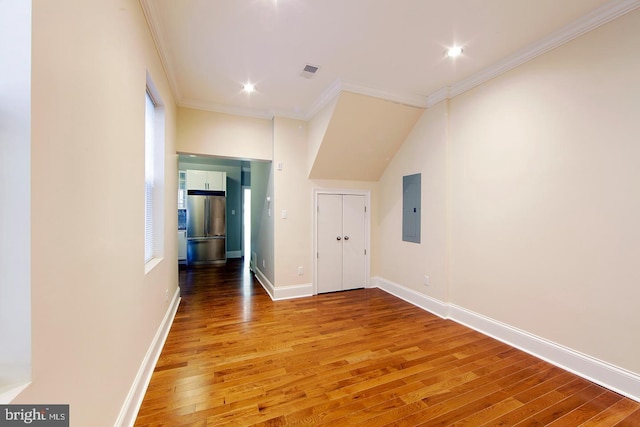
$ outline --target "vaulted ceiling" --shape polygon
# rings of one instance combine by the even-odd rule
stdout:
[[[633,1],[626,0],[291,0],[141,0],[177,102],[179,106],[266,118],[278,116],[308,120],[342,93],[348,92],[370,97],[373,107],[381,99],[413,108],[401,109],[409,115],[388,117],[388,126],[401,123],[397,131],[391,132],[379,154],[387,158],[406,134],[407,121],[415,119],[415,108],[426,108],[433,103],[462,91],[617,16]],[[343,118],[334,117],[325,133],[329,144],[339,139],[367,137],[366,129],[351,129],[351,135],[335,135],[346,130]],[[335,113],[354,114],[354,108],[346,108],[346,104],[363,100],[344,99],[336,106]],[[463,54],[456,58],[446,58],[443,51],[453,45],[463,46]],[[319,68],[311,78],[302,72],[308,63]],[[250,94],[242,92],[242,84],[255,83],[256,91]],[[363,118],[350,126],[367,127],[367,121]]]

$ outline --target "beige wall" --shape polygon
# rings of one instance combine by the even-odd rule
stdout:
[[[297,120],[275,117],[274,122],[274,202],[273,206],[275,251],[275,287],[299,285],[310,285],[313,281],[313,244],[314,240],[313,189],[365,190],[370,192],[372,208],[371,214],[372,242],[375,238],[374,233],[376,229],[373,225],[377,222],[376,210],[377,202],[377,182],[330,180],[307,180],[307,164],[303,161],[308,158],[308,150],[313,148],[313,142],[308,139],[308,124]],[[282,218],[282,210],[287,210],[287,219]],[[298,267],[303,267],[303,275],[298,275]],[[282,170],[277,169],[281,162]]]
[[[636,267],[640,254],[640,193],[636,190],[640,181],[640,119],[640,58],[634,54],[640,34],[640,11],[635,11],[451,100],[446,122],[446,101],[426,111],[380,181],[380,275],[399,284],[494,319],[631,372],[640,373],[640,344],[636,336],[640,319],[637,303],[640,299],[640,273]],[[422,245],[401,243],[399,192],[402,174],[423,172]],[[422,287],[423,274],[431,274],[432,286]]]
[[[307,159],[307,126],[305,122],[290,119],[275,117],[274,122],[274,178],[275,190],[273,207],[274,211],[275,254],[275,286],[285,286],[311,283],[313,275],[311,262],[312,242],[312,225],[311,216],[313,205],[310,183],[307,178],[307,171],[305,159]],[[287,219],[282,219],[282,210],[287,210]],[[304,274],[298,276],[298,267],[303,267]],[[281,163],[282,169],[277,169]]]
[[[640,179],[640,143],[640,57],[635,55],[640,37],[640,11],[633,12],[470,92],[451,101],[452,211],[452,251],[453,279],[450,295],[455,303],[618,366],[640,373],[640,342],[637,337],[640,314],[636,304],[640,299],[640,273],[636,265],[640,255],[640,193],[636,190]]]
[[[74,425],[113,425],[147,349],[167,309],[165,291],[172,295],[177,286],[176,243],[176,151],[230,157],[283,161],[283,171],[274,171],[268,161],[251,170],[259,178],[256,196],[259,262],[265,258],[265,273],[276,287],[309,283],[312,272],[312,188],[366,189],[372,191],[372,273],[441,300],[453,303],[631,371],[640,372],[638,333],[639,274],[635,265],[640,253],[640,197],[635,190],[640,179],[639,144],[640,59],[634,53],[640,25],[640,12],[634,12],[456,98],[426,110],[379,182],[307,180],[309,152],[305,124],[291,119],[252,119],[187,109],[176,110],[138,1],[88,2],[34,0],[33,5],[31,216],[33,383],[15,403],[58,402],[71,404]],[[144,91],[147,70],[166,105],[165,259],[145,276],[143,263]],[[400,241],[401,176],[422,172],[423,206],[421,245]],[[267,194],[271,197],[271,217],[265,216]],[[429,289],[421,284],[426,273],[432,278]],[[304,266],[305,275],[297,276],[297,266]]]
[[[180,107],[178,111],[177,133],[176,137],[177,151],[187,154],[198,154],[243,159],[272,160],[272,121],[268,119],[253,118]]]
[[[375,97],[344,91],[337,96],[338,100],[335,106],[329,105],[319,112],[320,118],[312,120],[310,150],[314,150],[309,160],[314,163],[309,167],[309,177],[313,179],[336,179],[354,181],[378,181],[394,155],[402,144],[424,110]],[[320,143],[317,139],[324,124],[328,111],[332,114],[328,124],[322,134]]]
[[[393,158],[380,180],[380,201],[378,205],[379,224],[378,229],[382,244],[377,249],[379,253],[378,274],[388,280],[441,300],[447,300],[446,229],[446,166],[447,132],[447,102],[443,102],[425,111],[397,154]],[[402,239],[402,212],[403,176],[421,173],[421,244],[405,242]],[[424,275],[429,276],[430,282],[429,288],[424,286]]]
[[[33,7],[31,184],[32,276],[32,383],[14,403],[70,403],[73,425],[112,426],[118,416],[149,346],[168,308],[165,291],[171,296],[177,288],[176,193],[175,105],[139,4],[136,0],[92,2],[34,0]],[[147,70],[165,103],[166,132],[164,259],[145,276],[144,261],[144,99]]]
[[[373,182],[314,180],[307,179],[307,161],[309,148],[308,133],[308,124],[298,120],[276,117],[270,123],[273,130],[268,133],[273,136],[273,163],[257,161],[251,162],[252,214],[252,251],[256,257],[256,267],[262,280],[266,278],[275,288],[281,287],[312,284],[313,279],[313,188],[361,189],[372,191],[372,205],[377,204],[376,193],[377,183]],[[210,124],[216,128],[215,133],[222,134],[231,133],[238,123],[232,121],[221,120]],[[193,142],[191,152],[213,155],[222,155],[222,151],[207,151],[205,139]],[[372,227],[372,248],[375,240],[375,228]],[[372,212],[372,225],[377,221],[376,213]],[[287,219],[282,218],[282,210],[287,210]],[[298,267],[303,267],[303,275],[298,275]],[[244,159],[252,155],[237,154]],[[205,117],[216,113],[203,112]],[[236,117],[237,120],[243,121],[247,118]],[[276,168],[281,162],[282,170]],[[179,123],[184,116],[179,114]],[[185,124],[178,124],[179,129]],[[272,200],[267,202],[267,196]]]
[[[334,112],[340,96],[338,94],[309,120],[308,125],[307,175],[309,177],[317,155],[321,146],[332,116]]]

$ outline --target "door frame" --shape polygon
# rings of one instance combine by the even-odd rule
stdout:
[[[369,287],[370,271],[370,239],[371,195],[371,190],[355,189],[331,188],[313,188],[313,252],[312,256],[313,260],[313,295],[318,295],[318,289],[317,275],[318,267],[318,238],[317,234],[318,216],[318,203],[320,195],[359,195],[365,197],[365,204],[366,210],[364,218],[365,236],[365,240],[364,244],[366,252],[365,259],[365,287]]]
[[[245,267],[250,268],[252,247],[251,249],[252,233],[253,233],[251,229],[252,224],[251,209],[251,195],[250,195],[248,212],[249,220],[248,229],[249,227],[249,251],[247,251],[246,243],[247,237],[245,234],[247,232],[246,228],[247,224],[245,222],[247,205],[246,194],[246,190],[252,191],[251,185],[241,185],[241,213],[242,217],[241,224],[241,258],[243,258],[243,263]],[[248,253],[249,257],[245,258]]]

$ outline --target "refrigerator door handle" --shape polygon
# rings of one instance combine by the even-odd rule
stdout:
[[[209,238],[210,230],[210,199],[206,197],[204,207],[205,213],[204,217],[205,221],[204,228],[205,236]]]

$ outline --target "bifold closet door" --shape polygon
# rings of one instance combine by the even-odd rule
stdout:
[[[365,197],[360,195],[322,194],[318,196],[317,229],[317,292],[321,293],[365,287]]]

